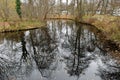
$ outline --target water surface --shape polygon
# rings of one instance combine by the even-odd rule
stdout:
[[[105,51],[104,50],[102,43],[100,41],[100,37],[98,37],[97,33],[97,29],[96,29],[92,26],[91,26],[80,24],[70,21],[57,20],[57,21],[52,20],[47,22],[48,25],[42,28],[23,32],[4,33],[0,33],[0,80],[120,80],[120,66],[117,59],[116,61],[112,56],[108,55],[109,53]]]

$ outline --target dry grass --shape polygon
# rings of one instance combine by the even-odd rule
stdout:
[[[85,16],[83,17],[84,21],[90,23],[94,25],[99,29],[102,30],[105,35],[106,35],[108,39],[111,39],[115,41],[120,42],[120,17],[113,16],[107,15],[95,15],[93,16]]]
[[[0,22],[0,32],[14,31],[24,30],[29,29],[38,28],[45,25],[45,23],[38,21],[11,21],[7,22]]]

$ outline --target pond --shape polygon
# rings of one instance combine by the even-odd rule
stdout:
[[[99,36],[97,34],[98,30],[92,26],[82,24],[73,22],[72,21],[56,20],[51,20],[46,22],[48,25],[39,29],[18,32],[6,33],[0,33],[0,80],[120,80],[120,65],[119,60],[114,59],[109,53],[104,50],[104,47],[101,41]]]

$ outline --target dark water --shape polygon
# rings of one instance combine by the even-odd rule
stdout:
[[[6,33],[1,33],[0,36],[0,80],[120,80],[120,68],[119,61],[111,57],[108,52],[105,52],[103,46],[100,41],[100,37],[99,39],[96,34],[97,30],[92,27],[93,26],[88,26],[81,24],[77,24],[73,22],[69,21],[48,21],[48,26],[44,27],[43,28],[29,31],[22,32]]]

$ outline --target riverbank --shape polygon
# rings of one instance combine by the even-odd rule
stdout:
[[[115,49],[113,50],[116,51],[116,50],[120,51],[120,23],[119,25],[120,21],[120,17],[113,16],[107,15],[100,15],[88,16],[89,15],[83,17],[83,23],[84,23],[88,24],[93,25],[97,28],[103,33],[101,34],[105,36],[103,40],[107,50]],[[16,21],[2,22],[1,20],[0,25],[0,32],[7,32],[20,31],[34,29],[42,27],[40,26],[45,26],[45,23],[44,22],[36,21],[27,21],[23,20],[25,21]],[[51,19],[64,19],[75,20],[75,18],[68,16],[65,18],[65,16],[63,17],[54,17]]]
[[[3,21],[5,22],[1,21],[0,22],[0,32],[8,32],[21,31],[25,30],[36,29],[46,25],[44,22],[39,21],[35,20],[37,21],[28,21],[25,20],[21,21],[5,21],[7,22]]]
[[[110,49],[114,48],[114,49],[117,53],[117,50],[120,51],[120,17],[116,16],[104,15],[96,15],[92,16],[84,16],[83,18],[83,22],[91,24],[98,28],[102,33],[105,37],[104,41],[105,39],[105,44],[107,48],[107,49],[111,50]]]
[[[104,33],[105,36],[106,34],[107,39],[109,39],[113,40],[117,42],[120,42],[120,17],[116,16],[104,15],[95,15],[93,16],[84,16],[83,19],[84,22],[89,23],[95,26]]]

